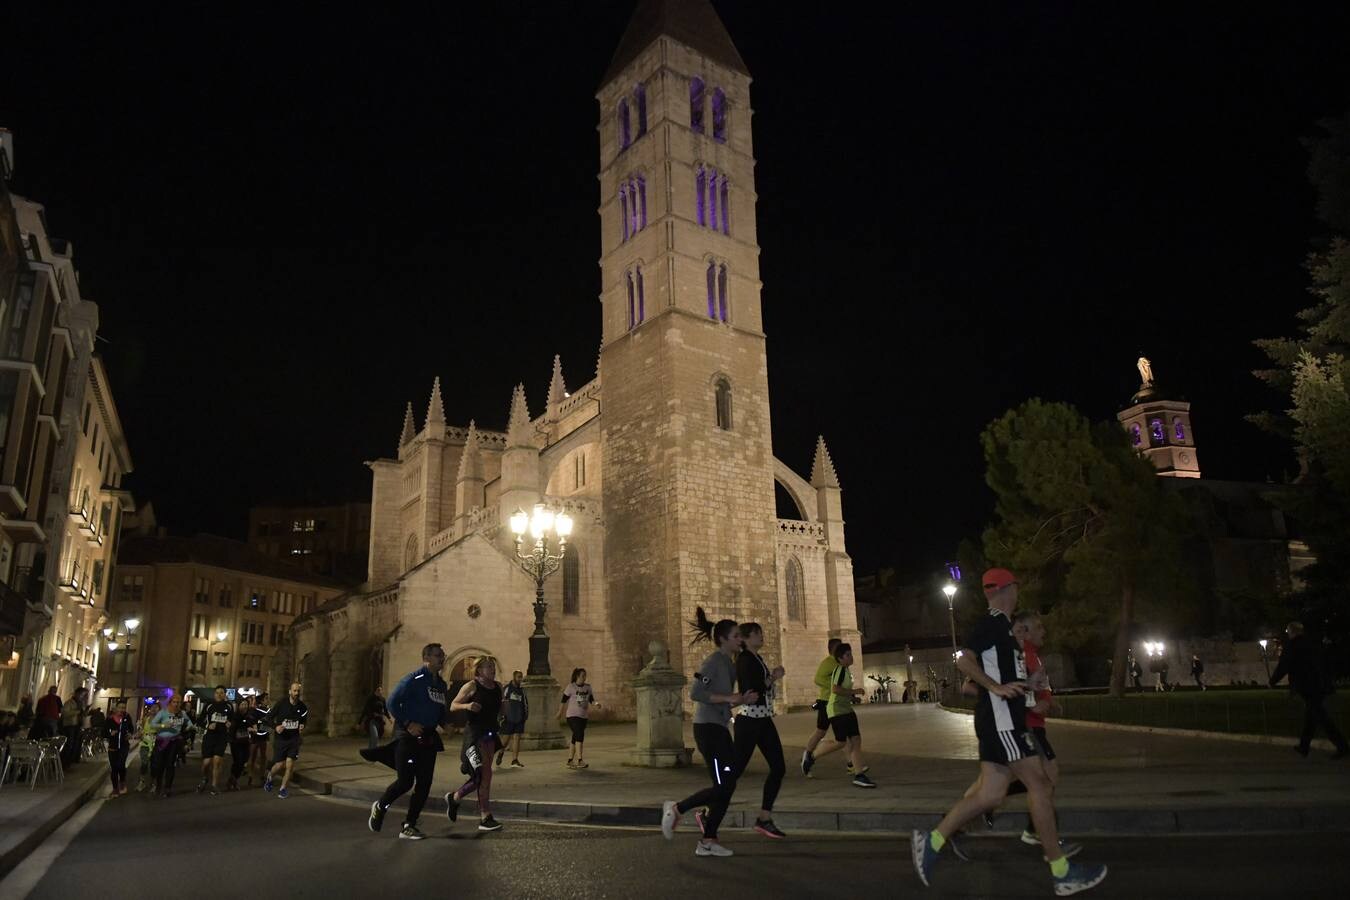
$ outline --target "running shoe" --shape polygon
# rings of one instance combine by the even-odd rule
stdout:
[[[273,789],[273,782],[270,772],[265,778],[262,786],[265,792],[270,793]]]
[[[946,845],[950,847],[954,855],[963,862],[971,862],[972,858],[961,848],[958,845],[955,839],[955,834],[947,840]]]
[[[288,798],[289,794],[287,788],[284,787],[280,789],[277,795],[278,799],[284,799]]]
[[[661,827],[664,837],[668,840],[673,839],[674,833],[680,818],[676,801],[663,801],[663,809]]]
[[[210,796],[218,796],[219,792],[217,788],[213,785],[208,788],[208,792]]]
[[[725,847],[715,840],[700,840],[696,847],[695,855],[701,857],[730,857],[734,855],[733,851]]]
[[[803,752],[801,763],[801,768],[804,776],[811,777],[811,770],[815,763],[814,757],[810,749]]]
[[[852,780],[852,784],[857,787],[864,788],[877,788],[876,783],[870,779],[865,773],[859,773],[854,776]]]
[[[930,877],[939,855],[938,851],[934,850],[931,845],[930,832],[916,830],[912,832],[911,843],[912,860],[916,873],[924,885],[928,887]]]
[[[513,759],[510,764],[511,767],[524,767],[524,764],[517,759]]]
[[[575,768],[579,770],[588,768],[588,764],[579,759],[575,765]]]
[[[207,788],[207,784],[204,780],[195,787],[195,792],[199,794],[203,793]]]
[[[1038,835],[1028,829],[1024,829],[1020,837],[1021,842],[1033,846],[1040,846],[1040,840]]]
[[[1103,865],[1088,865],[1071,863],[1068,871],[1063,878],[1057,877],[1053,879],[1056,896],[1070,896],[1090,889],[1103,881],[1107,875],[1107,867]]]
[[[568,768],[575,768],[577,763],[572,759],[570,757],[566,764]]]
[[[460,803],[454,797],[454,792],[447,792],[444,797],[446,805],[446,813],[449,819],[452,823],[457,821],[457,819]]]
[[[416,825],[409,824],[405,824],[402,829],[399,835],[399,839],[410,840],[423,840],[425,836]]]
[[[370,813],[368,820],[369,831],[377,833],[381,830],[386,810],[382,808],[377,800],[372,803]]]
[[[767,837],[775,839],[781,839],[786,837],[785,833],[778,829],[770,818],[765,820],[756,820],[753,827],[755,831]]]
[[[478,826],[478,831],[489,832],[494,832],[502,829],[503,825],[490,814],[481,820]]]
[[[504,755],[504,747],[503,749],[499,749],[496,755],[495,762],[494,761],[495,766],[500,767],[502,763]]]

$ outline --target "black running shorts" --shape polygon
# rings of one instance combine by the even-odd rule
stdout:
[[[1023,730],[998,731],[993,729],[977,728],[976,732],[979,748],[979,757],[981,761],[1004,765],[1039,754],[1035,739],[1029,731]]]
[[[1056,756],[1046,734],[1046,729],[1043,727],[1033,727],[1031,730],[1038,745],[1040,755],[1047,761],[1054,760]]]
[[[300,735],[292,737],[278,737],[275,742],[273,764],[281,762],[287,758],[298,759],[301,743]]]
[[[228,735],[224,730],[215,732],[207,732],[202,738],[202,757],[206,759],[218,756],[224,756],[228,745]]]
[[[571,743],[584,743],[586,727],[588,723],[588,718],[575,716],[566,718],[571,730]]]
[[[856,713],[851,712],[846,714],[830,718],[829,722],[832,728],[835,740],[840,741],[846,741],[851,737],[860,735],[860,727]]]
[[[823,700],[819,700],[812,706],[816,711],[816,729],[823,732],[828,730],[830,722],[827,709],[827,701]]]

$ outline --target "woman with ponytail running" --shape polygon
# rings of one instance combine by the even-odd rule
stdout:
[[[760,696],[754,691],[736,693],[736,669],[734,658],[741,644],[737,623],[729,618],[712,623],[700,606],[693,623],[694,639],[691,644],[709,640],[717,648],[703,662],[694,680],[691,696],[696,703],[693,729],[696,744],[708,767],[713,785],[681,801],[665,801],[663,805],[662,830],[665,837],[671,839],[682,815],[705,804],[708,808],[707,817],[702,822],[703,835],[696,848],[696,856],[730,857],[734,852],[718,843],[717,833],[735,790],[739,770],[729,725],[733,705],[756,705]]]
[[[743,707],[735,720],[734,744],[737,772],[744,773],[757,747],[761,751],[770,769],[763,787],[762,805],[754,824],[755,831],[769,838],[780,839],[786,836],[772,821],[772,809],[786,771],[782,744],[773,719],[773,705],[775,686],[785,676],[782,665],[771,670],[758,652],[764,643],[762,628],[758,623],[748,622],[738,626],[743,648],[735,661],[740,691],[758,694],[758,702]]]

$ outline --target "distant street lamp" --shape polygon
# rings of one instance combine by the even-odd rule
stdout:
[[[549,656],[550,639],[545,629],[544,618],[548,606],[544,598],[544,584],[547,577],[556,572],[565,556],[567,539],[572,532],[573,519],[564,512],[555,513],[542,503],[536,503],[530,515],[518,508],[511,516],[509,523],[515,539],[518,562],[527,575],[534,579],[536,586],[536,597],[534,602],[535,628],[529,639],[530,656],[527,674],[531,676],[551,676]],[[527,529],[535,540],[530,553],[521,553],[523,537]],[[556,535],[558,553],[550,554],[548,550],[549,535]]]
[[[1261,651],[1261,655],[1265,669],[1267,679],[1267,683],[1269,683],[1270,677],[1270,671],[1267,653],[1268,643],[1268,639],[1262,639],[1258,641]]]
[[[954,597],[957,592],[957,586],[953,583],[949,582],[941,589],[947,600],[949,612],[949,626],[951,637],[953,658],[955,659],[957,650],[956,643],[954,619]]]

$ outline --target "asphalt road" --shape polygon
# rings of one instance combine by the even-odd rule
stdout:
[[[381,834],[369,834],[362,805],[298,792],[283,801],[256,789],[214,798],[187,793],[165,800],[139,795],[92,802],[0,884],[0,895],[9,900],[95,895],[104,898],[328,898],[434,895],[527,898],[751,898],[1052,897],[1048,870],[1037,851],[1006,838],[969,839],[970,864],[945,856],[930,889],[923,888],[912,871],[907,845],[892,837],[800,834],[772,842],[750,832],[724,832],[723,839],[738,854],[732,859],[695,858],[692,822],[669,843],[657,831],[507,823],[502,832],[480,835],[472,809],[452,826],[434,796],[421,822],[429,839],[416,843],[396,838],[402,813],[395,808]],[[1344,897],[1350,889],[1350,862],[1344,834],[1087,839],[1082,859],[1108,862],[1112,875],[1091,897]]]

